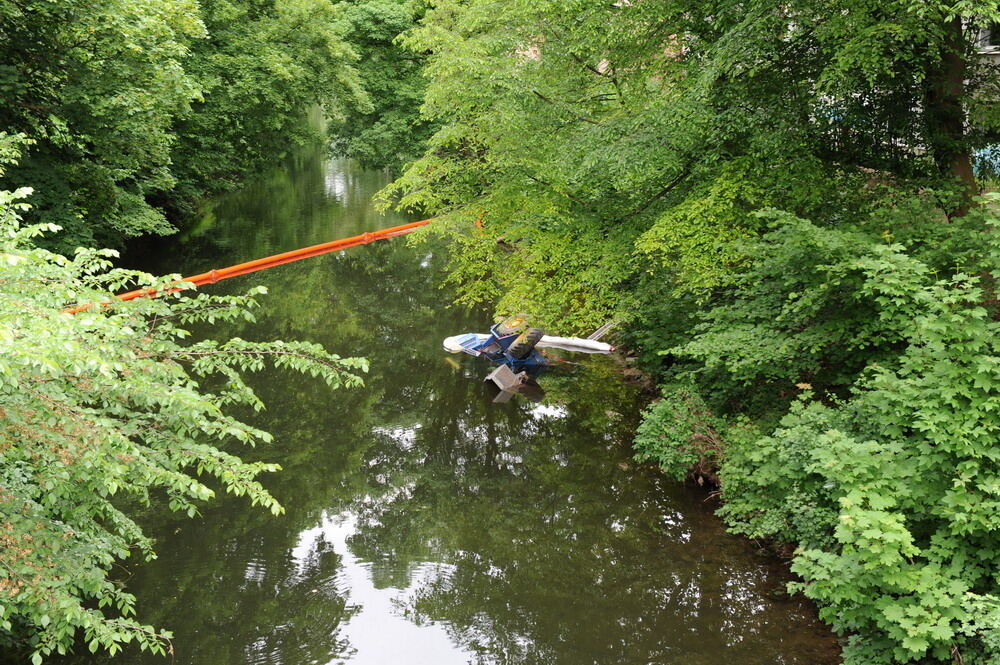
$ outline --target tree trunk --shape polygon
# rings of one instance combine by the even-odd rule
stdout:
[[[961,19],[957,17],[946,25],[945,51],[939,63],[929,74],[925,96],[925,112],[927,121],[929,145],[936,163],[942,173],[952,175],[962,183],[962,198],[956,210],[950,212],[954,215],[963,215],[968,211],[972,198],[978,191],[973,171],[970,152],[965,133],[965,111],[964,107],[966,66],[966,51],[963,36],[963,27]]]

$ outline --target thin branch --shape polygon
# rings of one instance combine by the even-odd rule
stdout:
[[[613,223],[620,222],[628,218],[636,215],[646,210],[655,202],[663,197],[671,191],[689,175],[689,171],[685,169],[671,180],[668,184],[639,207],[615,219]]]
[[[231,355],[261,356],[270,355],[282,355],[300,357],[325,366],[342,373],[347,371],[344,368],[328,360],[319,357],[304,353],[288,351],[260,350],[231,350],[220,349],[212,351],[180,351],[167,354],[162,357],[168,357],[176,360],[175,356],[198,356]]]
[[[576,54],[570,51],[569,54],[571,58],[586,69],[610,81],[615,89],[616,94],[619,104],[623,107],[625,106],[624,99],[619,80],[618,79],[614,67],[609,64],[610,73],[601,71]]]
[[[571,111],[566,111],[578,120],[596,125],[601,125],[603,122],[587,118]],[[535,95],[547,103],[556,107],[562,109],[560,105],[547,97],[537,90],[531,90]]]

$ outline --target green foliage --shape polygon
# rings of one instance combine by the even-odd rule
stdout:
[[[861,289],[865,281],[864,259],[881,253],[885,247],[859,233],[823,228],[788,215],[774,213],[775,230],[740,246],[745,256],[755,257],[737,278],[733,297],[700,315],[702,321],[694,328],[695,336],[671,352],[696,361],[702,372],[721,374],[723,383],[734,386],[772,384],[789,390],[798,381],[838,386],[849,382],[854,373],[902,340],[897,321],[880,311],[879,304]],[[927,269],[921,265],[901,265],[899,270],[917,273],[910,278],[917,278]]]
[[[981,653],[983,665],[1000,665],[1000,597],[995,595],[987,596],[982,596],[974,594],[967,594],[964,605],[964,609],[967,617],[961,630],[962,634],[974,638]]]
[[[762,237],[738,299],[709,312],[695,339],[674,352],[697,360],[699,366],[724,371],[731,383],[791,382],[808,375],[824,381],[814,386],[803,384],[799,399],[768,436],[728,440],[720,478],[726,502],[721,511],[736,532],[798,544],[792,568],[804,581],[793,586],[821,604],[821,616],[850,637],[845,663],[903,663],[929,658],[942,663],[960,655],[967,662],[996,662],[996,598],[1000,591],[995,573],[1000,562],[1000,476],[997,472],[1000,332],[991,276],[1000,266],[993,199],[951,234],[971,236],[953,246],[977,244],[977,250],[951,255],[971,272],[945,277],[915,255],[940,256],[916,241],[912,248],[827,229],[779,214],[779,227]],[[641,453],[668,464],[690,462],[684,434],[698,430],[674,414],[666,415],[660,402],[640,430]],[[821,391],[844,382],[844,368],[854,367],[849,396],[839,399]]]
[[[366,361],[329,354],[319,345],[301,342],[202,341],[185,345],[190,324],[252,319],[258,288],[241,297],[167,294],[125,302],[109,300],[107,295],[130,283],[158,287],[170,279],[110,267],[111,250],[78,250],[71,259],[32,247],[33,239],[55,228],[19,225],[29,188],[0,194],[0,345],[0,404],[0,640],[30,650],[33,663],[52,653],[64,653],[79,638],[91,649],[117,653],[127,642],[163,654],[169,635],[134,619],[134,598],[108,576],[115,562],[131,555],[154,557],[153,546],[134,519],[135,507],[165,500],[172,510],[191,515],[220,488],[279,514],[283,509],[256,478],[279,468],[276,463],[246,462],[227,450],[235,444],[251,445],[272,440],[270,435],[231,416],[233,407],[264,408],[241,375],[271,365],[322,378],[329,387],[358,386]],[[75,316],[62,310],[77,303],[100,303]]]
[[[348,27],[344,37],[358,55],[356,68],[361,85],[371,101],[371,106],[344,109],[335,117],[329,128],[334,153],[357,159],[364,166],[374,168],[389,168],[396,172],[419,156],[437,125],[419,115],[427,82],[420,73],[425,60],[422,54],[410,52],[396,44],[397,36],[414,26],[424,12],[424,3],[413,0],[353,0],[344,4],[345,21]]]
[[[309,105],[324,105],[327,113],[338,114],[351,108],[368,109],[369,103],[352,66],[357,57],[344,38],[346,27],[343,10],[330,0],[201,0],[202,14],[209,37],[193,44],[187,70],[199,88],[199,98],[176,125],[177,143],[173,156],[179,184],[176,195],[189,199],[204,192],[223,190],[283,155],[290,146],[315,137],[315,131],[303,120]]]
[[[356,57],[342,38],[342,15],[331,0],[33,0],[23,3],[6,0],[0,4],[0,25],[5,47],[0,55],[0,121],[6,129],[26,134],[34,144],[4,183],[32,182],[39,187],[30,220],[64,227],[60,235],[44,241],[69,254],[76,245],[120,244],[124,237],[173,231],[163,207],[182,208],[196,196],[231,184],[271,161],[308,132],[304,118],[308,106],[323,103],[331,110],[367,103],[351,65]]]
[[[659,464],[663,471],[679,480],[692,473],[700,477],[714,473],[724,459],[724,434],[730,428],[726,420],[716,415],[705,403],[695,387],[683,385],[664,387],[661,399],[655,402],[645,411],[635,437],[636,459],[640,461],[654,461]]]
[[[841,422],[825,434],[814,429],[810,470],[822,476],[839,508],[834,551],[804,548],[792,568],[805,578],[804,592],[828,605],[821,612],[841,630],[857,631],[870,648],[886,651],[901,663],[929,652],[939,659],[947,659],[959,628],[968,618],[962,604],[965,592],[996,594],[997,510],[998,476],[991,451],[996,449],[996,376],[998,323],[984,307],[978,279],[960,276],[950,281],[927,284],[911,277],[902,291],[888,261],[872,262],[870,294],[915,315],[904,330],[909,345],[894,366],[876,366],[862,379],[858,396],[837,415]],[[780,439],[787,437],[783,427],[775,435]]]
[[[632,303],[626,295],[641,266],[631,255],[648,207],[658,202],[665,184],[684,172],[683,152],[696,141],[690,123],[674,126],[690,109],[700,119],[697,109],[665,107],[662,99],[671,95],[664,85],[648,85],[648,78],[670,68],[670,62],[637,62],[627,76],[595,70],[609,44],[624,49],[624,34],[640,29],[641,17],[630,17],[631,7],[616,21],[595,7],[568,8],[550,4],[476,2],[465,4],[440,3],[429,10],[423,24],[406,35],[404,43],[416,52],[430,51],[425,115],[444,124],[430,142],[428,150],[387,193],[406,207],[419,207],[440,215],[438,232],[464,237],[454,257],[453,277],[470,288],[483,272],[475,266],[483,255],[493,256],[500,268],[487,278],[496,280],[494,287],[468,297],[483,302],[502,292],[501,310],[529,310],[539,320],[567,331],[601,324],[611,311],[626,312]],[[552,34],[540,38],[538,25],[550,25]],[[472,222],[480,218],[485,228],[478,234]]]
[[[27,3],[3,2],[0,6],[0,30],[5,38],[0,62],[0,121],[4,128],[25,134],[35,142],[18,168],[12,170],[5,184],[30,181],[40,187],[32,217],[45,223],[59,223],[74,243],[92,244],[96,236],[116,239],[139,232],[164,232],[170,228],[162,214],[145,203],[146,194],[171,187],[170,156],[174,138],[171,132],[174,120],[187,110],[199,91],[183,67],[192,41],[206,36],[196,0],[131,1],[119,0],[38,0]]]
[[[905,195],[934,189],[950,200],[948,211],[961,206],[952,170],[991,126],[986,115],[973,133],[954,129],[952,107],[963,108],[945,89],[945,56],[959,47],[969,83],[967,93],[992,90],[997,74],[966,56],[974,47],[973,29],[955,37],[950,23],[955,14],[984,21],[996,11],[964,4],[892,2],[875,5],[847,0],[834,6],[809,0],[788,3],[650,3],[443,1],[432,4],[421,24],[403,34],[402,45],[426,59],[427,87],[423,115],[440,126],[424,152],[384,194],[386,201],[439,216],[436,232],[455,239],[451,279],[467,289],[465,300],[531,314],[547,326],[571,333],[608,319],[642,321],[655,303],[632,294],[663,292],[662,284],[704,300],[731,283],[748,254],[740,242],[766,231],[752,213],[772,206],[812,220],[819,226],[861,223],[885,199],[884,183]],[[482,260],[498,267],[483,278]]]
[[[763,208],[792,204],[797,213],[810,218],[835,221],[828,211],[832,206],[851,218],[862,217],[873,199],[864,192],[862,174],[845,172],[813,158],[791,156],[765,169],[749,158],[738,158],[720,166],[711,179],[700,184],[683,200],[660,215],[636,242],[637,249],[673,274],[678,289],[690,292],[703,301],[719,286],[731,286],[743,262],[759,254],[745,244],[767,229],[756,213]]]

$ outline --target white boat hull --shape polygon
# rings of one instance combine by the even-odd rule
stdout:
[[[610,353],[614,351],[614,347],[604,342],[582,338],[572,337],[561,337],[544,335],[536,345],[536,348],[557,348],[569,351],[588,353]]]
[[[556,348],[569,351],[587,353],[610,353],[614,351],[614,347],[606,343],[577,337],[564,337],[543,335],[535,348]],[[474,343],[485,342],[490,336],[486,334],[467,333],[446,338],[443,342],[444,349],[451,353],[465,352],[475,356],[479,354],[469,349],[467,345]]]

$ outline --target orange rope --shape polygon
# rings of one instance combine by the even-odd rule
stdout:
[[[431,219],[419,221],[392,227],[294,250],[182,278],[172,283],[192,283],[196,285],[209,284],[225,279],[258,271],[264,269],[350,247],[410,233],[420,227],[429,224]],[[153,287],[144,289],[139,289],[116,295],[115,298],[122,301],[178,291],[180,287],[174,288]],[[107,306],[115,301],[107,301],[102,303],[91,303],[63,310],[63,312],[73,314],[85,311],[96,305]]]

